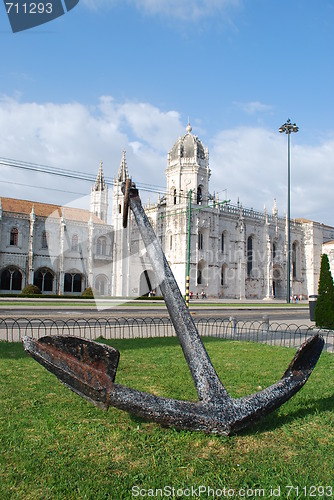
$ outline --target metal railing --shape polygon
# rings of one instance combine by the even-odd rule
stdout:
[[[24,336],[39,338],[48,335],[69,335],[93,340],[102,337],[106,339],[124,339],[166,337],[176,336],[174,328],[169,318],[146,318],[122,318],[76,319],[56,320],[48,319],[6,318],[0,319],[0,341],[15,342],[20,342]],[[305,325],[299,326],[294,324],[278,323],[270,323],[268,318],[256,321],[241,321],[231,317],[226,319],[206,318],[200,318],[194,320],[199,332],[203,336],[225,339],[258,342],[289,347],[298,347],[309,337],[319,332],[325,340],[324,350],[334,353],[334,331],[309,327]]]

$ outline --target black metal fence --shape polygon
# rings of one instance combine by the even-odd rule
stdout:
[[[93,340],[100,337],[108,339],[122,339],[164,337],[176,336],[174,328],[169,318],[147,318],[124,318],[76,319],[58,320],[46,319],[8,318],[0,319],[0,340],[10,342],[20,342],[24,336],[39,338],[46,335],[69,335]],[[231,317],[227,319],[206,318],[202,319],[194,319],[196,325],[201,336],[213,337],[217,338],[258,342],[289,347],[298,347],[309,337],[319,332],[325,340],[325,350],[334,353],[334,331],[314,328],[302,325],[279,323],[270,323],[268,319],[264,319],[256,321],[241,321]]]

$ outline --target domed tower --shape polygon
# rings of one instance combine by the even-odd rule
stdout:
[[[167,205],[174,205],[187,202],[189,190],[192,190],[192,202],[196,204],[207,204],[210,173],[209,164],[209,156],[208,149],[204,147],[200,139],[192,133],[192,128],[189,122],[186,130],[186,134],[178,138],[168,155],[168,163],[166,171],[167,179]]]

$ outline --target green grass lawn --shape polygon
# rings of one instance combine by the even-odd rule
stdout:
[[[299,393],[260,423],[232,437],[220,437],[201,433],[162,428],[158,425],[143,421],[113,407],[106,412],[95,407],[70,391],[25,353],[19,344],[0,343],[0,479],[0,499],[94,499],[175,498],[228,498],[227,489],[234,490],[237,499],[240,488],[246,498],[270,498],[271,488],[280,488],[280,498],[288,498],[289,486],[299,487],[299,498],[326,498],[333,498],[334,486],[334,355],[323,353],[310,379]],[[111,341],[121,354],[116,382],[156,394],[179,399],[196,400],[196,393],[177,338]],[[273,383],[280,378],[294,355],[294,350],[251,343],[205,339],[205,345],[223,383],[232,396],[237,397],[255,392]],[[312,490],[313,486],[328,486],[326,490]],[[218,494],[208,497],[208,486]],[[289,498],[297,498],[296,490],[291,491]],[[196,495],[190,496],[192,486]]]

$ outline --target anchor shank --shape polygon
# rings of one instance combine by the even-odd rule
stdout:
[[[129,203],[145,245],[151,264],[153,268],[171,319],[183,350],[184,355],[196,387],[200,401],[207,401],[224,398],[231,399],[221,382],[212,364],[184,300],[163,252],[160,244],[154,232],[142,206],[140,198],[136,189],[132,188],[129,195]]]

